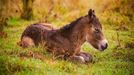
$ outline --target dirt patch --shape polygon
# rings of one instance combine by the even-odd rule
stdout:
[[[27,52],[23,52],[19,54],[19,56],[21,59],[32,58],[43,60],[45,59],[45,56],[41,53],[39,52],[29,51]]]
[[[125,44],[125,48],[134,49],[134,42],[128,42]]]
[[[4,32],[0,32],[0,37],[3,38],[7,38],[7,33]]]

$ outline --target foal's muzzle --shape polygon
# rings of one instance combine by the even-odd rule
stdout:
[[[108,45],[108,43],[106,39],[102,40],[100,43],[99,50],[102,51],[106,49],[107,49]]]
[[[107,49],[108,45],[107,42],[106,44],[101,46],[102,51],[103,50]]]

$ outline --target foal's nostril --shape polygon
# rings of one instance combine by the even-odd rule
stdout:
[[[108,45],[106,42],[106,47],[107,49]]]
[[[107,42],[103,47],[103,45],[101,46],[102,50],[106,49],[108,46]]]

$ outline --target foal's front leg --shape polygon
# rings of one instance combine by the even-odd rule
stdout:
[[[87,63],[92,62],[93,58],[92,55],[88,54],[90,53],[83,52],[81,51],[78,56],[80,56],[84,58],[86,64]]]
[[[72,61],[80,63],[87,63],[92,62],[92,58],[93,59],[91,55],[85,52],[79,52],[79,53],[70,57],[69,58],[70,61]]]

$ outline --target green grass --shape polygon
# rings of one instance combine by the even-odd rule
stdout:
[[[134,45],[133,37],[134,37],[133,29],[130,23],[129,25],[130,27],[128,31],[118,31],[119,35],[119,40],[117,37],[117,31],[114,29],[119,26],[117,26],[112,28],[109,24],[110,23],[104,22],[103,25],[103,29],[106,36],[109,42],[109,46],[108,49],[102,52],[98,51],[93,48],[88,45],[90,44],[85,43],[82,48],[85,51],[89,53],[93,56],[93,62],[88,64],[73,63],[73,62],[63,60],[55,59],[54,58],[52,54],[48,53],[41,47],[36,48],[36,47],[33,48],[23,49],[18,46],[17,47],[17,43],[20,39],[20,37],[23,31],[27,25],[32,23],[35,21],[27,21],[15,18],[11,19],[10,19],[8,23],[10,25],[6,27],[4,31],[6,32],[8,37],[6,38],[0,38],[0,75],[64,75],[62,74],[67,75],[133,75],[134,73],[134,49],[128,46],[126,49],[125,45],[129,43],[131,44]],[[23,53],[25,55],[29,54],[30,51],[44,55],[43,56],[43,60],[40,59],[33,56],[31,56],[23,57]],[[52,23],[57,24],[61,24],[65,22],[60,23],[55,21]],[[118,46],[118,44],[119,43],[122,45]],[[22,54],[22,57],[19,56]],[[117,41],[120,40],[120,42]]]

